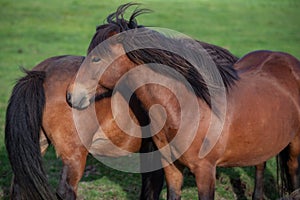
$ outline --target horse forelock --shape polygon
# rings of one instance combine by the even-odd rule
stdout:
[[[119,33],[129,30],[143,27],[142,25],[138,25],[136,18],[138,16],[142,14],[151,12],[151,10],[147,9],[139,9],[138,7],[133,11],[128,20],[124,17],[125,12],[131,7],[134,6],[138,6],[141,4],[137,3],[129,3],[122,5],[117,8],[116,12],[110,14],[106,19],[106,23],[102,25],[97,26],[96,28],[96,32],[93,37],[90,43],[87,53],[89,53],[97,46],[102,42],[112,36]]]

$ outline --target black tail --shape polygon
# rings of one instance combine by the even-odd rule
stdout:
[[[5,141],[7,151],[14,175],[14,180],[12,188],[12,199],[23,199],[38,200],[36,199],[50,200],[55,198],[51,190],[42,166],[42,158],[40,150],[39,138],[42,121],[43,110],[45,103],[45,97],[43,83],[45,76],[45,72],[39,71],[26,71],[24,70],[27,75],[18,81],[13,90],[9,102],[6,114]]]
[[[140,150],[141,155],[140,160],[140,165],[142,173],[141,172],[142,178],[142,187],[140,196],[140,200],[158,200],[163,187],[164,179],[164,172],[161,163],[161,159],[160,154],[157,156],[151,155],[150,151],[151,152],[157,151],[157,148],[151,137],[151,132],[149,128],[142,128],[142,136],[143,134],[142,144]],[[129,103],[130,107],[134,113],[142,127],[146,126],[150,123],[150,119],[148,114],[144,108],[142,107],[141,103],[134,93],[131,98]],[[133,92],[128,87],[124,86],[120,91],[127,91],[127,94],[132,94]],[[158,169],[154,171],[151,169]]]
[[[164,172],[162,166],[158,169],[154,171],[146,172],[142,173],[142,187],[140,196],[140,200],[158,200],[163,187],[164,179]],[[143,156],[140,158],[141,170],[144,170],[150,168],[151,170],[151,165],[155,166],[155,169],[158,162],[161,166],[161,163],[160,158],[154,157],[150,155],[148,156]],[[140,152],[141,153],[147,153],[157,151],[157,148],[151,138],[143,138],[141,147]]]
[[[276,158],[277,164],[277,177],[280,172],[280,176],[281,182],[282,183],[278,184],[280,188],[279,189],[280,195],[283,196],[285,192],[291,193],[293,190],[294,189],[292,183],[291,177],[289,173],[288,162],[290,158],[290,154],[289,156],[290,151],[290,147],[288,146],[278,154]]]

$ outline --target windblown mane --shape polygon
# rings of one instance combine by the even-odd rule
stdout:
[[[148,13],[152,11],[148,9],[135,9],[128,20],[127,21],[124,17],[125,12],[128,8],[132,6],[137,6],[141,4],[135,3],[128,3],[118,7],[117,11],[109,15],[106,19],[107,24],[100,25],[96,27],[96,32],[93,37],[88,48],[87,54],[88,53],[89,53],[97,46],[102,42],[104,41],[115,34],[116,34],[129,30],[137,28],[142,28],[143,26],[137,24],[136,17],[144,13]]]
[[[169,38],[158,32],[137,24],[136,17],[141,14],[151,11],[147,9],[135,9],[127,21],[124,17],[125,12],[129,7],[140,4],[133,3],[129,3],[120,6],[115,13],[110,14],[107,18],[106,23],[97,27],[96,32],[92,39],[88,49],[89,54],[95,47],[108,38],[114,35],[126,31],[141,28],[148,30],[147,36],[149,36],[149,40],[157,41],[166,40],[177,42],[181,42],[184,48],[193,48],[197,51],[197,47],[201,46],[211,58],[215,64],[222,78],[223,83],[227,90],[233,85],[238,78],[236,71],[233,67],[233,64],[239,59],[227,50],[223,48],[203,42],[194,40],[192,41],[185,39],[186,44],[185,45],[182,39],[175,39]],[[197,68],[190,63],[185,59],[179,55],[168,51],[156,48],[145,48],[132,51],[126,51],[130,60],[138,64],[145,63],[153,63],[162,64],[173,68],[184,76],[186,80],[190,83],[196,95],[201,98],[210,106],[211,106],[209,89],[201,74],[199,73]],[[162,72],[172,76],[173,75],[165,71]],[[131,42],[136,42],[134,37]],[[126,49],[126,45],[124,45],[125,51]]]

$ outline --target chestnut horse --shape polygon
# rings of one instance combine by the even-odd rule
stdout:
[[[74,77],[84,57],[66,56],[60,56],[47,59],[42,62],[25,76],[19,80],[15,87],[8,107],[6,119],[6,144],[9,156],[15,176],[12,186],[12,198],[47,199],[54,198],[48,184],[42,167],[40,155],[44,154],[49,144],[53,144],[59,157],[61,157],[64,165],[60,181],[57,192],[57,197],[63,199],[72,199],[76,198],[78,183],[82,176],[88,152],[78,137],[77,132],[72,116],[71,108],[67,104],[65,98],[65,92],[68,84]],[[131,146],[127,147],[123,143],[117,145],[126,150],[134,151],[139,148],[142,141],[140,152],[148,152],[156,149],[150,138],[140,141],[136,138],[124,138],[124,133],[119,130],[113,122],[108,122],[111,117],[109,99],[103,99],[101,104],[98,100],[95,104],[100,124],[111,128],[107,135],[119,133],[118,138],[113,138],[109,137],[112,141],[117,140],[126,141]],[[158,199],[163,183],[163,174],[161,169],[156,171],[147,173],[142,173],[142,189],[140,199]],[[218,64],[232,64],[238,59],[224,49],[217,47],[213,45],[205,44],[208,51]],[[141,125],[148,124],[148,117],[140,107],[136,105],[137,101],[134,97],[131,103],[133,111],[137,115]],[[142,160],[141,165],[148,166],[153,162],[152,157]],[[104,146],[97,147],[97,151],[105,150],[109,146],[101,144]],[[38,140],[40,140],[40,148],[38,148]],[[113,152],[105,152],[111,156]],[[21,169],[19,166],[25,166]]]
[[[27,75],[20,79],[14,88],[7,111],[6,120],[5,139],[9,157],[14,173],[14,178],[12,186],[12,198],[47,199],[54,199],[52,192],[48,184],[42,165],[40,156],[44,154],[50,143],[54,145],[57,154],[63,161],[63,168],[57,192],[57,197],[61,199],[75,199],[77,191],[78,183],[82,176],[88,152],[78,136],[71,109],[67,103],[65,96],[68,84],[73,80],[84,57],[78,56],[59,56],[47,59],[39,64],[30,71],[26,71]],[[117,141],[125,142],[117,144],[120,148],[133,152],[137,151],[141,146],[140,152],[144,153],[155,150],[156,147],[152,144],[151,138],[139,139],[130,137],[122,132],[115,124],[114,121],[109,121],[112,117],[110,106],[110,98],[103,98],[106,96],[99,95],[95,105],[99,122],[103,126],[110,129],[105,131],[112,142]],[[157,170],[153,172],[142,173],[142,189],[140,199],[158,199],[163,185],[163,174],[162,170]],[[223,64],[227,62],[232,65],[237,59],[228,52],[221,53],[222,48],[218,48],[212,45],[207,44],[206,47],[214,58],[223,54],[223,59],[216,59],[216,64]],[[133,98],[131,101],[132,109],[137,117],[140,125],[146,125],[149,120],[147,115],[138,103],[137,99]],[[109,144],[106,145],[102,143],[103,146],[97,146],[99,152],[103,149],[106,154],[110,156],[118,156],[118,152],[111,152],[107,151]],[[153,161],[153,157],[148,157],[143,160],[141,165],[149,167]],[[90,130],[90,125],[88,131],[94,132],[94,130]]]
[[[183,180],[182,170],[184,166],[188,167],[195,176],[198,189],[199,199],[214,199],[215,173],[217,165],[225,167],[259,165],[277,154],[289,156],[284,159],[287,168],[288,184],[295,188],[299,187],[296,173],[298,166],[297,157],[300,153],[299,93],[300,85],[300,62],[294,57],[286,53],[267,51],[258,51],[249,53],[241,59],[233,66],[217,66],[214,70],[207,62],[202,60],[205,56],[199,55],[200,65],[187,61],[183,50],[197,52],[194,48],[199,46],[196,42],[174,38],[169,38],[162,34],[148,29],[138,30],[138,26],[133,21],[125,22],[118,15],[114,15],[117,21],[113,24],[123,23],[121,27],[126,27],[121,31],[132,30],[114,36],[108,41],[104,42],[91,52],[82,64],[76,80],[68,88],[68,100],[75,107],[82,109],[86,108],[94,97],[94,92],[99,85],[107,89],[119,91],[120,86],[127,84],[135,93],[145,109],[149,111],[151,119],[152,138],[160,151],[168,188],[168,199],[180,199]],[[177,43],[181,51],[171,52],[163,47],[168,46],[176,46]],[[153,79],[161,81],[154,84]],[[177,99],[179,93],[182,99]],[[159,65],[150,65],[157,62]],[[214,135],[214,129],[218,132]],[[157,49],[153,44],[158,45]]]
[[[63,168],[57,192],[57,198],[62,199],[76,199],[78,184],[84,172],[88,151],[79,138],[73,117],[72,110],[66,100],[66,90],[68,85],[74,77],[84,57],[80,56],[58,56],[47,59],[39,64],[30,71],[26,71],[26,75],[18,81],[13,90],[8,107],[6,117],[5,138],[6,146],[14,175],[11,194],[11,199],[56,199],[50,188],[42,166],[42,160],[41,156],[45,153],[49,143],[53,144],[57,154],[63,161]],[[96,97],[103,100],[95,102],[95,108],[98,121],[107,137],[106,141],[95,147],[100,155],[115,156],[125,155],[120,152],[111,150],[111,142],[119,148],[128,152],[148,152],[156,149],[152,143],[151,139],[141,139],[141,137],[134,137],[126,134],[119,129],[112,115],[110,100],[109,94]],[[163,174],[162,170],[155,171],[142,174],[142,184],[141,199],[158,199],[163,183]],[[140,107],[136,98],[132,98],[133,111],[130,110],[132,118],[138,123],[137,118],[142,125],[149,122],[147,115]],[[87,132],[101,134],[93,122],[86,121],[84,128]],[[154,160],[149,156],[142,164],[150,165]],[[86,112],[81,112],[83,118]]]

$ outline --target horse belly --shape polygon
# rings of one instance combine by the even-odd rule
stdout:
[[[217,162],[219,166],[244,166],[255,165],[265,161],[276,155],[285,148],[299,131],[299,120],[298,99],[293,98],[289,93],[283,93],[271,84],[265,84],[267,87],[250,87],[251,85],[240,94],[238,101],[235,100],[231,109],[229,105],[229,124],[226,134],[228,134],[228,139],[226,145],[225,152],[221,158]]]

